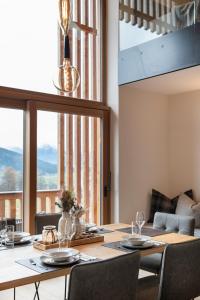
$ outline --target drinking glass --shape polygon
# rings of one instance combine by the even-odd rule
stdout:
[[[71,222],[68,223],[67,226],[66,232],[67,246],[69,248],[71,240],[72,240],[76,233],[76,225],[75,220],[72,216],[71,218]]]
[[[3,244],[3,243],[5,239],[5,235],[7,223],[7,220],[4,218],[0,218],[0,247],[4,247]]]
[[[14,225],[8,225],[6,226],[5,239],[5,244],[7,248],[14,248],[14,232],[15,228]]]
[[[145,223],[145,216],[143,211],[137,211],[136,216],[136,223],[138,227],[138,233],[140,237],[141,235],[142,228]]]

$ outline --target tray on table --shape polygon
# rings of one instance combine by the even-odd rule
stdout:
[[[93,243],[99,242],[103,242],[104,241],[104,237],[103,235],[93,234],[91,236],[87,236],[79,239],[72,240],[69,244],[70,247],[76,246]],[[37,249],[42,251],[53,248],[57,248],[59,247],[59,243],[58,242],[50,244],[46,243],[45,243],[41,240],[37,241],[34,241],[33,243],[33,247]],[[68,245],[68,242],[64,243],[62,241],[62,247]]]

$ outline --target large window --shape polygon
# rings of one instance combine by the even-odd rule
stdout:
[[[12,217],[22,220],[24,215],[25,229],[34,232],[35,213],[49,213],[58,211],[55,202],[58,191],[63,187],[74,191],[78,201],[88,208],[85,221],[99,223],[109,222],[109,201],[103,201],[109,198],[108,186],[109,172],[109,109],[103,104],[102,94],[102,18],[103,0],[72,0],[72,25],[69,32],[71,59],[72,65],[78,68],[80,75],[80,84],[77,90],[71,94],[59,92],[53,85],[53,81],[58,65],[62,64],[63,53],[63,37],[58,27],[57,14],[58,0],[18,0],[12,1],[0,0],[0,87],[0,107],[0,149],[5,149],[6,153],[12,152],[14,158],[7,161],[7,155],[2,157],[3,164],[0,163],[0,195],[1,199],[0,216]],[[7,181],[7,188],[3,186]],[[15,92],[10,88],[16,88]],[[22,89],[26,91],[17,90]]]
[[[22,219],[23,205],[23,156],[24,158],[23,151],[23,110],[0,108],[0,217],[12,218],[20,220]]]
[[[4,86],[54,94],[60,94],[53,84],[53,79],[56,74],[56,68],[63,61],[59,55],[63,50],[62,40],[58,30],[57,13],[58,0],[0,0],[0,63],[0,86]],[[101,8],[103,0],[72,0],[72,21],[78,22],[79,28],[77,26],[69,29],[72,64],[78,67],[81,79],[78,91],[71,96],[78,98],[102,101],[101,88],[102,90],[101,71]]]

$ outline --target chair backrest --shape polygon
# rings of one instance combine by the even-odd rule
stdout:
[[[138,278],[139,264],[140,256],[138,251],[131,253],[114,258],[106,260],[95,262],[90,263],[86,263],[74,266],[71,272],[69,283],[69,291],[68,300],[127,300],[132,300],[136,299],[136,291]]]
[[[35,217],[35,234],[41,234],[43,229],[43,226],[52,225],[56,225],[54,226],[58,227],[58,223],[61,216],[61,214],[57,213],[46,213],[44,214],[36,214]]]
[[[172,244],[167,246],[165,250],[162,263],[160,284],[158,300],[187,300],[192,299],[200,295],[200,286],[199,282],[200,276],[200,239],[191,241],[177,244]]]
[[[195,221],[196,220],[192,217],[188,216],[183,216],[172,214],[156,212],[154,216],[153,228],[166,231],[169,232],[174,232],[187,235],[194,235]]]

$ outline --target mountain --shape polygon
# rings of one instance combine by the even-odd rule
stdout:
[[[43,161],[48,162],[53,164],[57,164],[57,149],[49,145],[43,145],[43,146],[38,148],[38,153],[37,151],[38,159],[39,159]]]
[[[5,167],[11,167],[17,171],[21,171],[22,173],[23,163],[23,157],[21,153],[10,150],[3,148],[0,147],[0,169],[2,169]],[[57,165],[52,163],[47,162],[40,159],[38,161],[38,171],[40,175],[50,174],[54,174],[57,173]]]
[[[49,145],[43,145],[43,146],[38,148],[37,151],[38,159],[42,161],[48,162],[53,164],[57,164],[57,149]],[[23,150],[20,148],[16,147],[11,147],[13,148],[7,149],[21,154],[23,153]]]

